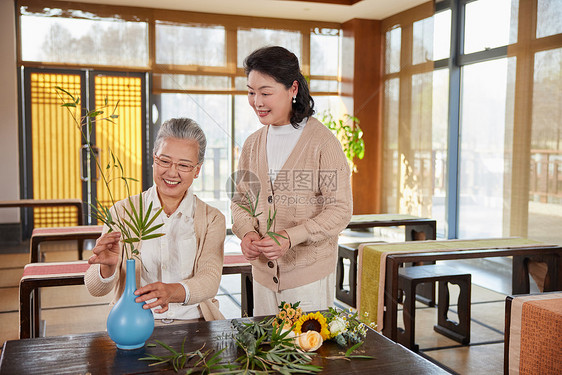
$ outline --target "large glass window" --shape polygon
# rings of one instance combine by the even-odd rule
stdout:
[[[394,73],[400,71],[400,62],[401,40],[401,33],[402,29],[399,27],[398,27],[386,32],[386,36],[385,57],[385,73]]]
[[[507,95],[508,59],[503,59],[470,65],[463,68],[462,91],[460,148],[459,211],[459,238],[480,238],[501,236],[503,232],[503,210],[505,161],[506,111],[508,98],[514,95]]]
[[[530,238],[537,238],[550,243],[561,243],[559,232],[551,228],[562,228],[562,100],[562,47],[552,50],[539,52],[535,54],[533,85],[533,105],[530,177],[528,233]]]
[[[562,33],[562,2],[559,0],[537,0],[537,22],[536,37],[539,38],[545,37]]]
[[[434,29],[433,36],[433,59],[435,61],[447,58],[450,56],[450,48],[451,26],[451,12],[448,8],[447,10],[434,14],[434,20],[433,25]]]
[[[148,24],[144,22],[132,22],[115,19],[94,19],[51,17],[29,14],[23,14],[21,18],[21,52],[23,61],[54,62],[68,64],[106,65],[111,66],[148,67]]]
[[[278,45],[283,47],[294,53],[301,62],[302,60],[302,34],[298,32],[268,29],[239,29],[237,33],[238,46],[237,53],[238,58],[237,63],[237,67],[243,67],[243,62],[246,56],[255,50],[261,47],[273,45]]]
[[[433,60],[434,34],[434,25],[433,18],[431,17],[413,23],[413,41],[412,62],[414,65]]]
[[[339,51],[340,35],[340,31],[336,29],[323,29],[319,30],[314,30],[311,34],[310,58],[311,62],[310,71],[311,75],[330,76],[337,76],[339,72],[339,64],[340,56]]]
[[[512,0],[478,0],[466,4],[464,53],[471,53],[506,45],[516,40],[510,40],[510,23],[512,19],[511,4]],[[517,19],[515,14],[514,20]]]
[[[398,130],[399,118],[399,79],[396,78],[385,81],[384,114],[384,132],[383,155],[383,164],[386,168],[383,168],[383,208],[385,212],[398,212],[399,163],[400,163],[398,151],[398,140],[399,134]]]
[[[447,143],[448,135],[448,116],[449,94],[449,69],[441,69],[433,71],[432,84],[432,97],[431,162],[432,177],[431,206],[431,217],[437,221],[437,235],[442,238],[445,237],[446,231],[446,192],[448,176],[447,174],[448,152],[448,147]]]
[[[160,21],[156,23],[156,62],[160,64],[183,65],[222,66],[226,65],[226,35],[224,26],[211,26],[203,27],[187,25],[182,25],[168,24]]]

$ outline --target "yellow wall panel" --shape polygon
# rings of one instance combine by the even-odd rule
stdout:
[[[95,87],[96,109],[104,106],[106,97],[108,102],[105,115],[110,115],[118,100],[119,104],[115,113],[119,116],[114,124],[107,122],[99,122],[96,127],[96,143],[100,152],[100,162],[103,169],[112,161],[110,149],[123,166],[124,177],[134,178],[138,181],[129,181],[130,194],[134,195],[142,192],[142,83],[140,78],[136,77],[97,75],[95,79]],[[114,202],[126,198],[129,193],[124,182],[119,179],[121,173],[113,169],[110,186],[113,195],[111,198],[101,178],[97,184],[97,197],[99,202],[106,206],[111,206]]]
[[[53,199],[82,198],[79,159],[79,152],[81,144],[80,134],[71,116],[66,109],[61,107],[62,103],[55,90],[55,86],[63,87],[68,91],[79,95],[81,84],[79,75],[42,73],[31,73],[30,78],[31,108],[32,167],[33,185],[33,199]],[[70,225],[77,225],[75,209],[62,207],[60,208],[34,208],[34,227],[46,227]]]

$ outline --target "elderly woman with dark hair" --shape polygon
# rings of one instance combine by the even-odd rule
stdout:
[[[241,240],[241,250],[253,267],[255,315],[276,314],[281,301],[292,303],[299,301],[304,311],[328,308],[333,305],[335,293],[335,275],[338,235],[347,225],[351,217],[352,207],[349,167],[340,143],[327,127],[314,118],[314,102],[309,92],[307,81],[301,73],[297,56],[284,48],[276,46],[257,49],[245,59],[249,103],[263,126],[246,140],[240,156],[237,175],[244,178],[237,181],[236,189],[231,206],[234,220],[232,230]],[[254,216],[246,209],[250,203],[258,205]],[[273,217],[276,212],[272,228],[268,215]],[[268,235],[268,229],[279,234]]]
[[[206,139],[202,130],[192,119],[176,118],[165,122],[158,131],[153,150],[153,170],[154,186],[137,196],[131,198],[136,206],[142,197],[144,208],[152,202],[154,211],[163,210],[154,223],[164,223],[160,230],[165,236],[139,242],[140,262],[136,262],[137,288],[137,302],[147,301],[143,308],[152,308],[156,322],[169,323],[173,321],[224,319],[218,308],[218,301],[214,298],[218,290],[222,273],[225,233],[225,219],[219,210],[208,205],[194,195],[191,187],[194,179],[198,177],[205,156]],[[109,232],[106,226],[102,235],[97,241],[89,261],[91,265],[85,276],[85,283],[90,293],[95,296],[105,295],[114,290],[114,303],[124,291],[126,264],[119,232]],[[128,200],[124,200],[117,203],[111,210],[124,219]]]

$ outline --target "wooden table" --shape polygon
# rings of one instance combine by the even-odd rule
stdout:
[[[436,240],[436,220],[409,215],[401,214],[371,214],[369,215],[353,215],[346,229],[364,229],[378,227],[405,226],[405,241],[424,240]],[[338,257],[336,273],[336,298],[341,301],[352,307],[357,307],[357,251],[358,243],[352,244],[340,244],[338,247]],[[434,306],[435,298],[435,290],[434,283],[426,283],[418,286],[418,300],[430,306]],[[349,289],[344,288],[344,258],[350,262],[348,273]]]
[[[84,203],[79,199],[20,199],[18,200],[4,201],[0,201],[0,208],[18,207],[22,208],[29,207],[75,207],[77,211],[77,225],[84,225],[83,205]]]
[[[144,347],[140,349],[129,351],[118,350],[105,331],[95,333],[6,341],[4,345],[0,362],[0,374],[109,374],[123,374],[156,373],[176,374],[173,370],[163,371],[161,366],[148,366],[149,362],[137,360],[149,354],[164,355],[169,353],[159,347]],[[363,348],[366,354],[376,357],[370,360],[332,360],[321,358],[336,354],[341,355],[342,349],[332,342],[326,342],[318,351],[318,356],[314,358],[313,364],[323,365],[323,374],[447,374],[447,372],[418,355],[391,341],[374,331],[369,329]],[[234,361],[238,355],[237,347],[229,336],[233,331],[229,320],[211,321],[156,327],[148,343],[153,343],[157,338],[176,349],[180,348],[184,337],[187,337],[185,351],[191,351],[201,348],[205,343],[205,349],[219,350],[226,347],[221,357],[227,361]]]
[[[377,227],[405,226],[405,241],[418,240],[429,240],[436,239],[436,220],[427,218],[418,217],[410,215],[400,214],[371,214],[367,215],[353,215],[346,229],[363,229]]]
[[[385,289],[384,298],[385,308],[383,334],[393,341],[397,341],[398,290],[398,278],[400,265],[409,262],[427,262],[443,260],[454,260],[479,258],[513,256],[512,283],[512,294],[528,294],[530,289],[528,268],[527,264],[529,260],[545,262],[548,267],[544,288],[544,292],[562,290],[562,246],[540,244],[517,248],[493,248],[463,249],[448,251],[429,251],[418,253],[399,253],[389,254],[386,259]]]

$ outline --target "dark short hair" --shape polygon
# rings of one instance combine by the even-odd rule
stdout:
[[[170,138],[174,138],[184,140],[193,140],[197,142],[199,146],[198,159],[198,163],[203,163],[207,144],[205,135],[203,131],[200,127],[194,120],[187,118],[171,118],[162,124],[159,129],[154,144],[153,151],[154,153],[158,152],[164,140]]]
[[[304,119],[314,114],[314,101],[311,97],[307,81],[300,71],[299,61],[295,54],[284,48],[279,46],[268,46],[256,50],[244,59],[244,68],[247,76],[254,70],[270,76],[278,82],[282,84],[288,89],[292,86],[294,81],[298,81],[298,91],[295,103],[292,104],[292,111],[290,121],[293,127],[297,128],[299,123]]]

